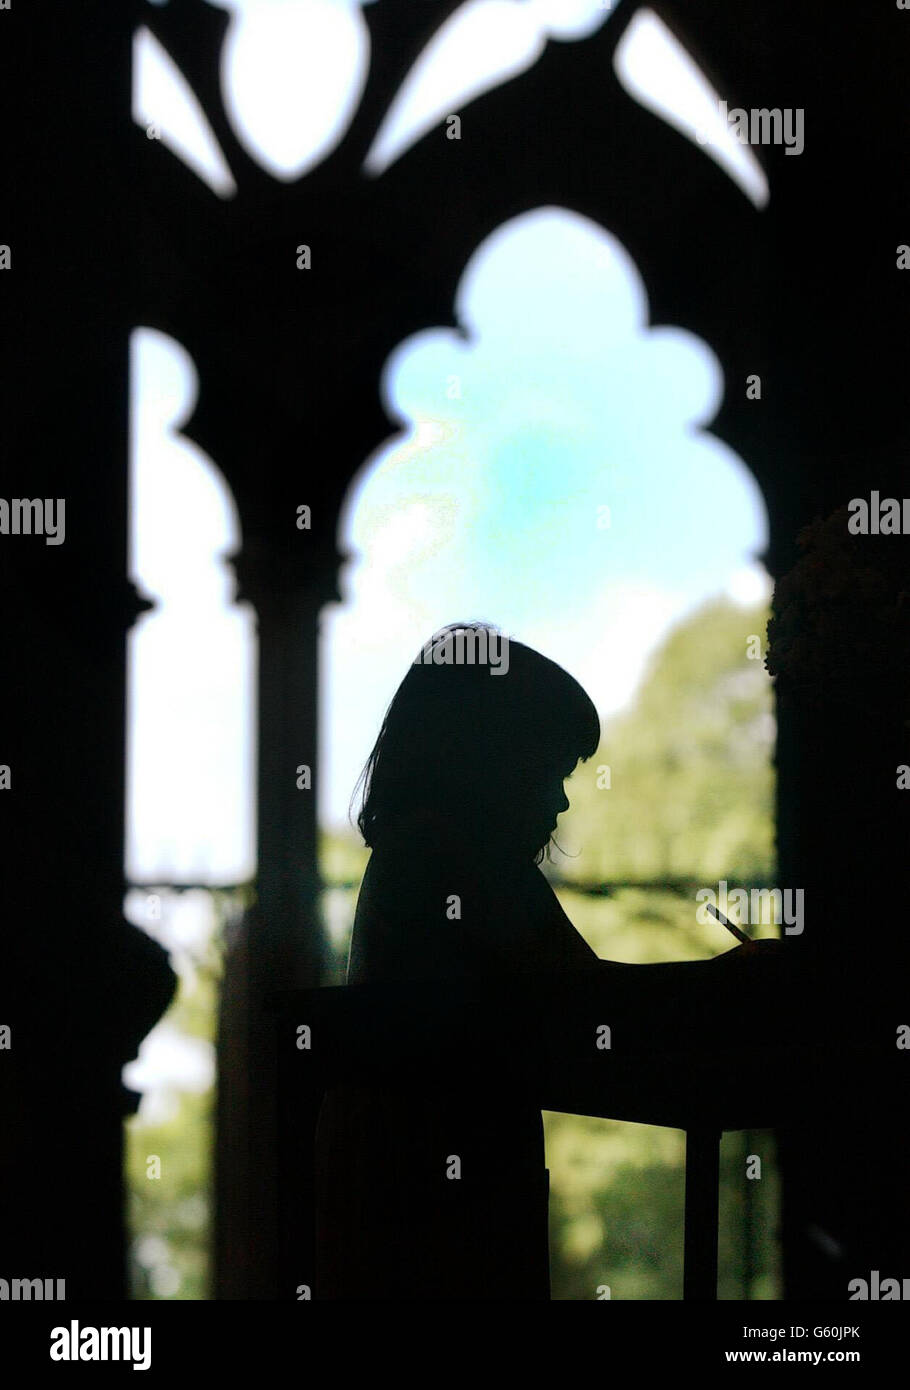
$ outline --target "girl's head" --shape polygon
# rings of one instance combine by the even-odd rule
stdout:
[[[580,685],[562,668],[532,649],[503,637],[485,624],[454,624],[438,633],[419,653],[393,699],[360,780],[363,791],[358,824],[367,844],[374,848],[420,831],[457,838],[466,848],[484,848],[541,860],[559,815],[569,804],[562,785],[580,760],[592,756],[599,742],[600,730],[596,709]]]

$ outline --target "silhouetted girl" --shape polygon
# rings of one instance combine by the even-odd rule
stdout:
[[[562,782],[598,747],[600,731],[596,708],[577,682],[558,665],[518,642],[501,640],[490,629],[475,625],[443,630],[412,665],[394,697],[362,776],[363,798],[358,824],[372,853],[360,890],[350,951],[348,983],[419,982],[501,976],[505,992],[520,974],[606,968],[575,929],[538,867],[567,799]],[[494,1087],[467,1100],[452,1095],[336,1090],[324,1101],[317,1147],[319,1173],[317,1298],[548,1299],[547,1179],[540,1107]],[[614,965],[617,974],[663,968]],[[448,1162],[456,1155],[462,1175],[453,1181]]]

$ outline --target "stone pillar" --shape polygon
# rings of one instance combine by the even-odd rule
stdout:
[[[233,561],[238,578],[238,600],[251,600],[258,619],[257,897],[226,960],[220,1013],[216,1223],[216,1297],[231,1299],[295,1298],[294,1287],[283,1287],[282,1272],[295,1239],[279,1152],[278,1107],[294,1107],[294,1096],[279,1096],[274,1017],[268,1002],[277,990],[320,985],[324,952],[318,901],[316,790],[318,719],[318,626],[321,607],[336,597],[337,555],[317,558],[253,537]],[[310,768],[310,789],[298,787],[298,767]]]
[[[4,1053],[4,1131],[0,1146],[0,1237],[5,1276],[65,1279],[67,1299],[120,1299],[125,1295],[122,1117],[134,1101],[121,1085],[121,1069],[167,1004],[175,984],[163,950],[122,919],[126,634],[141,604],[127,582],[128,343],[137,213],[130,118],[130,55],[135,16],[127,6],[114,11],[97,0],[66,9],[38,0],[0,14],[0,111],[4,186],[16,188],[0,236],[12,258],[0,275],[0,438],[5,498],[64,499],[65,531],[53,545],[38,533],[0,535],[0,623],[7,666],[0,687],[0,761],[11,768],[11,785],[0,793],[2,944],[0,1022],[11,1026],[11,1049]]]

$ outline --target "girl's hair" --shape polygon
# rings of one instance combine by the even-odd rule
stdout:
[[[452,624],[435,634],[407,672],[386,713],[376,742],[358,781],[351,804],[361,795],[357,825],[370,848],[418,823],[442,820],[462,828],[476,840],[507,832],[511,819],[521,816],[524,804],[548,775],[568,776],[578,760],[590,757],[599,745],[600,727],[595,707],[579,683],[557,664],[527,646],[503,637],[487,623]],[[496,670],[494,661],[438,664],[431,658],[445,643],[457,650],[457,643],[500,654],[501,668]]]

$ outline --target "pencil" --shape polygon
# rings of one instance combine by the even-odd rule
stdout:
[[[751,943],[751,939],[734,924],[722,913],[710,904],[706,904],[707,910],[743,944]]]

